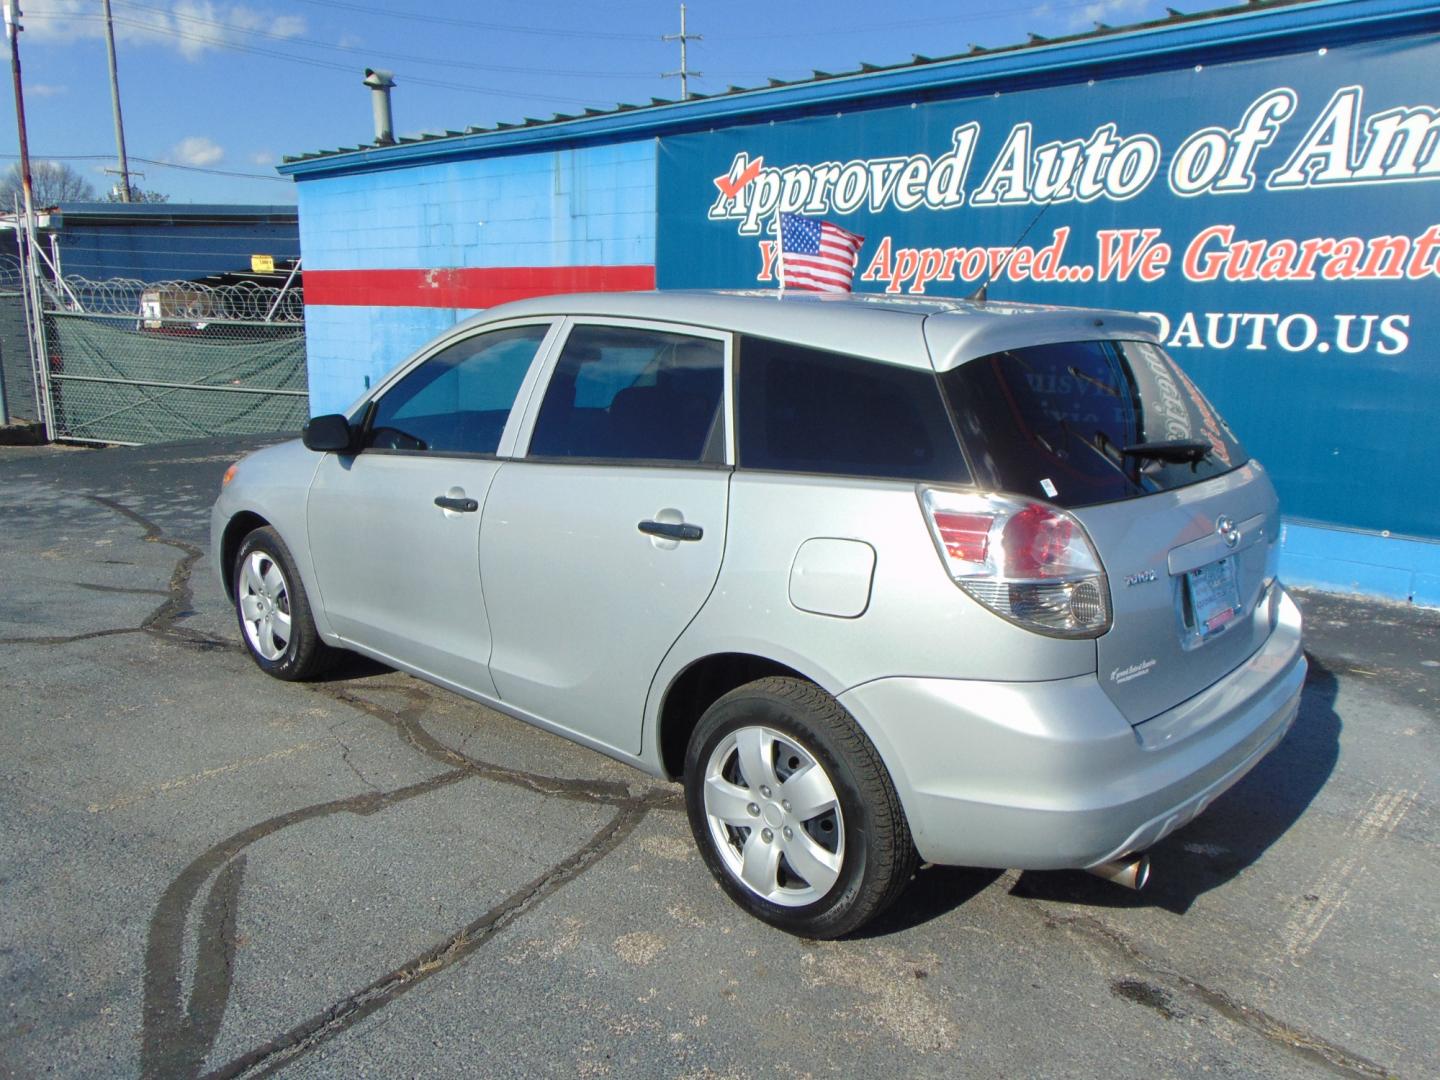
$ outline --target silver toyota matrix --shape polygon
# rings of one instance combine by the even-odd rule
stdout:
[[[1138,888],[1148,871],[1147,848],[1200,813],[1279,742],[1296,715],[1305,673],[1299,611],[1276,578],[1280,518],[1271,480],[1153,336],[1151,322],[1122,312],[806,294],[673,293],[556,296],[503,305],[459,325],[398,368],[346,414],[313,418],[299,441],[255,452],[231,468],[213,512],[213,552],[250,655],[271,676],[298,680],[320,674],[342,649],[361,653],[685,786],[690,826],[708,867],[730,896],[757,917],[795,934],[830,938],[856,929],[899,896],[919,862],[1003,868],[1086,868]]]

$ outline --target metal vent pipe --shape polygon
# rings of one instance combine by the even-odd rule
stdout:
[[[390,97],[390,90],[396,85],[392,72],[367,68],[365,72],[364,84],[371,89],[376,145],[390,145],[395,143]]]

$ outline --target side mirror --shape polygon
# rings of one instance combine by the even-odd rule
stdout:
[[[354,439],[353,433],[345,416],[338,414],[329,414],[311,418],[302,428],[302,439],[305,446],[312,451],[325,452],[345,452],[351,450]]]

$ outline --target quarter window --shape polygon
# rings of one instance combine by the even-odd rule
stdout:
[[[723,461],[723,431],[719,407],[723,396],[724,344],[719,340],[631,327],[578,325],[571,331],[545,393],[529,448],[530,457],[657,461],[699,463]]]
[[[494,330],[474,335],[439,352],[411,371],[376,402],[364,445],[374,448],[449,453],[495,454],[520,384],[549,328],[548,324]]]
[[[970,477],[933,373],[764,339],[744,338],[740,347],[738,417],[739,465],[749,468],[963,483]]]

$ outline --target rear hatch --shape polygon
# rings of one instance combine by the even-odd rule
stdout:
[[[1270,632],[1269,605],[1262,602],[1276,569],[1279,516],[1273,487],[1209,403],[1159,346],[1149,342],[1109,340],[1056,343],[1014,348],[969,361],[939,376],[978,480],[996,490],[1038,498],[1068,510],[1087,528],[1108,576],[1113,616],[1111,629],[1096,641],[1099,680],[1108,695],[1131,723],[1140,723],[1202,691],[1238,666],[1261,646]]]

